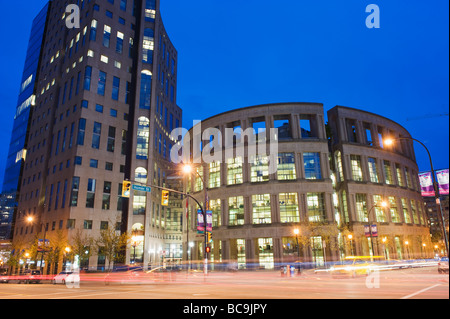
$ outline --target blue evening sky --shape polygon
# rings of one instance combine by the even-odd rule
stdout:
[[[436,169],[449,167],[449,116],[426,118],[427,115],[449,113],[449,3],[445,0],[424,1],[382,0],[315,1],[309,0],[223,0],[161,0],[161,8],[165,27],[178,52],[178,104],[183,110],[183,126],[189,130],[193,120],[206,118],[221,112],[252,105],[282,102],[323,102],[325,112],[336,105],[358,108],[385,116],[403,125],[413,136],[426,144],[430,150]],[[3,40],[0,45],[0,99],[2,114],[0,118],[0,182],[2,181],[27,44],[32,20],[45,4],[45,0],[24,0],[20,1],[3,1],[0,25]],[[365,24],[367,14],[364,9],[372,2],[380,7],[381,29],[368,29]],[[420,171],[429,170],[428,157],[420,145],[414,144]]]

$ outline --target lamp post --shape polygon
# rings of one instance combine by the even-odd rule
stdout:
[[[403,243],[405,243],[408,257],[409,260],[410,258],[409,246],[407,245],[409,245],[409,241],[407,240]]]
[[[205,191],[205,202],[203,206],[203,207],[196,201],[202,211],[204,224],[204,273],[206,276],[207,272],[207,264],[208,260],[207,249],[207,245],[208,241],[207,236],[207,220],[206,211],[207,211],[209,207],[208,200],[207,188],[204,180],[197,170],[195,170],[195,172],[201,180],[203,187]],[[183,166],[183,173],[187,175],[193,173],[193,168],[191,165],[187,164]]]
[[[40,227],[42,228],[43,226],[44,230],[43,244],[42,246],[41,255],[40,266],[41,274],[43,274],[43,261],[45,249],[46,236],[47,228],[44,224],[45,223],[40,223]],[[34,219],[32,216],[28,216],[27,219],[28,222],[31,223],[35,220]]]
[[[433,186],[435,192],[435,196],[436,204],[439,204],[441,223],[444,239],[447,257],[449,251],[447,233],[445,225],[445,221],[442,206],[440,199],[439,188],[436,181],[433,164],[432,160],[431,155],[427,147],[420,141],[414,138],[408,137],[400,137],[398,138],[389,138],[384,141],[384,145],[390,146],[394,144],[394,141],[401,140],[410,140],[415,141],[424,147],[428,155],[430,163],[432,180]]]
[[[375,208],[384,208],[388,207],[388,203],[384,201],[380,202],[382,203],[377,203],[370,208],[368,214],[369,232],[370,240],[371,242],[372,258],[375,256],[374,250],[373,239],[371,216],[371,211]],[[378,251],[378,239],[377,241],[377,253]],[[375,219],[376,221],[376,218]]]

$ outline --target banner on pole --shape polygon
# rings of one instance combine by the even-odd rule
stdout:
[[[204,219],[203,214],[201,209],[200,208],[197,212],[197,233],[202,234],[203,234],[205,230]],[[207,221],[206,230],[208,232],[212,232],[212,211],[208,210],[206,212],[206,217]]]
[[[437,183],[438,181],[439,189],[439,194],[442,195],[449,195],[449,169],[442,169],[444,170],[440,170],[436,171]]]
[[[425,172],[419,174],[419,179],[421,187],[421,192],[422,196],[427,197],[431,197],[435,196],[432,177],[431,172]]]

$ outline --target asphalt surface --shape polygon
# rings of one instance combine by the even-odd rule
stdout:
[[[15,299],[19,300],[32,299],[58,299],[62,300],[89,299],[176,299],[181,300],[212,299],[248,300],[265,299],[449,299],[449,274],[438,274],[436,266],[420,268],[393,270],[373,273],[369,276],[360,276],[356,278],[332,278],[329,273],[308,271],[293,277],[283,276],[278,271],[240,272],[233,273],[219,272],[209,273],[206,277],[201,273],[179,273],[175,276],[164,278],[156,282],[141,284],[114,284],[106,285],[103,280],[82,281],[78,287],[60,284],[54,285],[49,283],[31,284],[0,283],[0,300]]]

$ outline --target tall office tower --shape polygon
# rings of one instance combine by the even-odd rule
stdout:
[[[45,22],[47,18],[48,5],[46,5],[36,17],[33,21],[27,51],[18,99],[9,149],[6,166],[1,197],[0,208],[0,240],[5,240],[10,239],[13,225],[13,217],[17,207],[17,199],[20,188],[20,182],[26,156],[27,142],[27,134],[29,129],[31,109],[35,102],[36,92],[36,79],[38,74],[41,50],[45,31]]]
[[[151,192],[131,191],[130,199],[122,197],[122,186],[124,179],[137,183],[163,186],[170,171],[169,151],[175,141],[169,138],[171,130],[181,124],[182,111],[176,104],[177,53],[164,29],[157,0],[77,0],[80,11],[80,28],[69,29],[65,22],[75,16],[66,12],[67,1],[54,0],[49,2],[39,70],[36,82],[36,98],[31,110],[28,139],[13,242],[16,248],[25,247],[37,238],[53,247],[72,244],[77,233],[99,239],[102,230],[112,229],[133,234],[132,246],[128,247],[125,262],[140,262],[146,267],[152,263],[157,263],[164,257],[177,258],[181,244],[181,232],[177,237],[172,231],[168,237],[166,224],[181,223],[180,214],[172,214],[171,207],[161,206],[161,193],[153,187]],[[91,252],[90,258],[83,261],[82,267],[93,269],[109,267],[110,262],[101,247]],[[54,269],[63,267],[60,262]],[[176,215],[177,221],[169,220]]]

